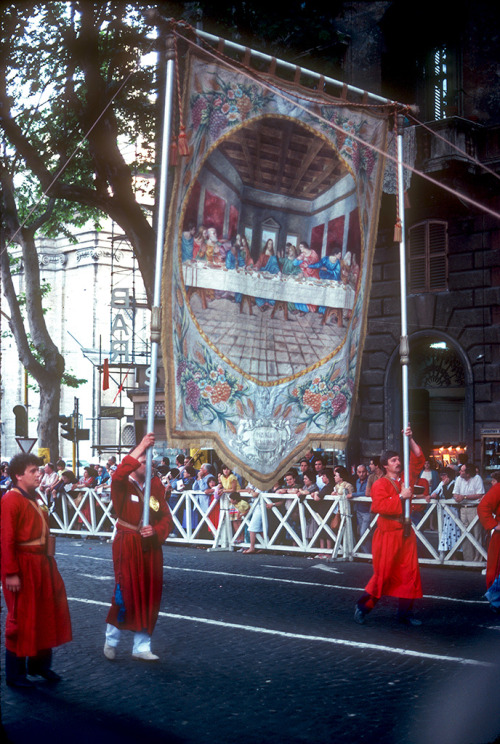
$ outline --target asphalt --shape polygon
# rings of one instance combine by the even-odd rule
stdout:
[[[485,579],[478,570],[422,567],[424,598],[419,603],[420,628],[405,628],[395,621],[396,600],[384,598],[362,627],[353,622],[354,603],[372,572],[369,563],[330,563],[299,556],[218,552],[182,547],[164,547],[164,590],[160,617],[152,640],[160,662],[149,664],[131,658],[131,635],[126,633],[115,662],[108,662],[102,653],[106,612],[114,586],[110,544],[59,538],[57,560],[67,588],[73,626],[74,641],[54,651],[54,669],[64,677],[60,684],[37,683],[36,689],[24,692],[1,686],[3,734],[13,744],[69,741],[73,744],[130,744],[144,740],[184,744],[278,744],[378,742],[390,744],[491,744],[500,734],[498,699],[500,660],[500,617],[493,614],[483,597]]]

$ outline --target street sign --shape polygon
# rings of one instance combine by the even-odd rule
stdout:
[[[37,441],[37,438],[21,437],[14,437],[20,448],[23,453],[30,453]]]
[[[100,412],[100,416],[104,418],[122,418],[124,415],[124,406],[101,406]]]

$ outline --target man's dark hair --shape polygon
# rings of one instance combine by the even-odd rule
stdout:
[[[324,459],[320,455],[316,455],[313,460],[313,464],[315,465],[317,461],[321,462],[321,463],[324,468]]]
[[[476,467],[473,463],[469,463],[465,465],[465,470],[466,474],[470,476],[471,478],[475,476],[476,474]]]
[[[185,459],[184,454],[180,453],[179,453],[176,458],[176,462],[177,462],[181,465],[183,465],[185,461]]]
[[[9,463],[8,472],[9,476],[12,480],[13,484],[15,485],[18,477],[24,474],[28,466],[33,465],[40,467],[42,461],[36,456],[29,453],[21,453],[14,456]]]
[[[380,467],[380,457],[378,456],[374,456],[370,458],[370,459],[376,467]]]
[[[297,477],[297,475],[296,471],[292,470],[290,470],[286,472],[284,477],[286,478],[286,477],[290,476],[294,478],[295,481]]]
[[[380,458],[380,466],[382,467],[386,467],[388,463],[389,462],[387,461],[393,457],[399,456],[399,452],[392,450],[386,450],[381,453]]]

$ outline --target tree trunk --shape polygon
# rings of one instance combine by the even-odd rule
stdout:
[[[65,366],[63,357],[59,352],[48,331],[43,313],[39,264],[34,235],[43,218],[39,218],[31,229],[20,226],[14,196],[12,180],[6,170],[0,167],[2,213],[0,245],[0,269],[3,291],[10,309],[9,326],[17,346],[20,361],[26,370],[38,383],[40,394],[40,405],[37,429],[39,448],[47,449],[51,460],[55,461],[58,456],[58,424],[60,396],[60,389]],[[19,302],[19,294],[13,283],[9,256],[7,252],[7,241],[15,236],[15,241],[22,247],[22,252],[26,294],[26,321],[29,328],[29,337]]]

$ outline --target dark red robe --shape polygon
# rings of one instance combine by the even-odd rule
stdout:
[[[151,636],[156,623],[161,603],[163,576],[163,561],[162,544],[172,529],[173,522],[169,508],[165,500],[165,489],[159,478],[153,478],[151,484],[151,500],[159,509],[150,508],[150,523],[156,534],[151,538],[142,538],[138,530],[143,514],[143,502],[138,489],[128,477],[139,467],[139,461],[127,455],[112,476],[111,493],[114,511],[119,520],[117,524],[117,531],[113,544],[113,557],[115,576],[115,590],[106,621],[120,629],[136,631],[146,630]],[[121,606],[118,584],[125,609],[123,620],[120,612]],[[126,522],[129,526],[124,525],[119,522]]]
[[[399,495],[402,487],[402,481],[392,481],[385,476],[374,482],[370,494],[372,501],[371,511],[379,515],[372,541],[372,548],[374,573],[365,589],[369,594],[378,598],[385,595],[411,599],[422,597],[422,591],[417,552],[417,541],[413,529],[408,537],[404,537],[402,518],[404,514],[402,502]],[[410,452],[410,485],[414,484],[423,466],[425,459],[422,453],[419,457]]]
[[[56,647],[72,639],[71,623],[65,587],[54,558],[46,556],[46,545],[23,546],[19,544],[37,540],[48,533],[48,514],[16,489],[12,489],[1,498],[1,575],[7,611],[5,638],[6,649],[20,657],[36,656],[39,651]],[[20,592],[12,592],[5,587],[6,575],[20,575],[21,587]]]
[[[477,508],[478,517],[483,527],[487,530],[493,530],[496,526],[500,524],[500,484],[496,484],[483,496]],[[500,571],[500,531],[493,531],[488,549],[486,576],[486,586],[489,588]]]

